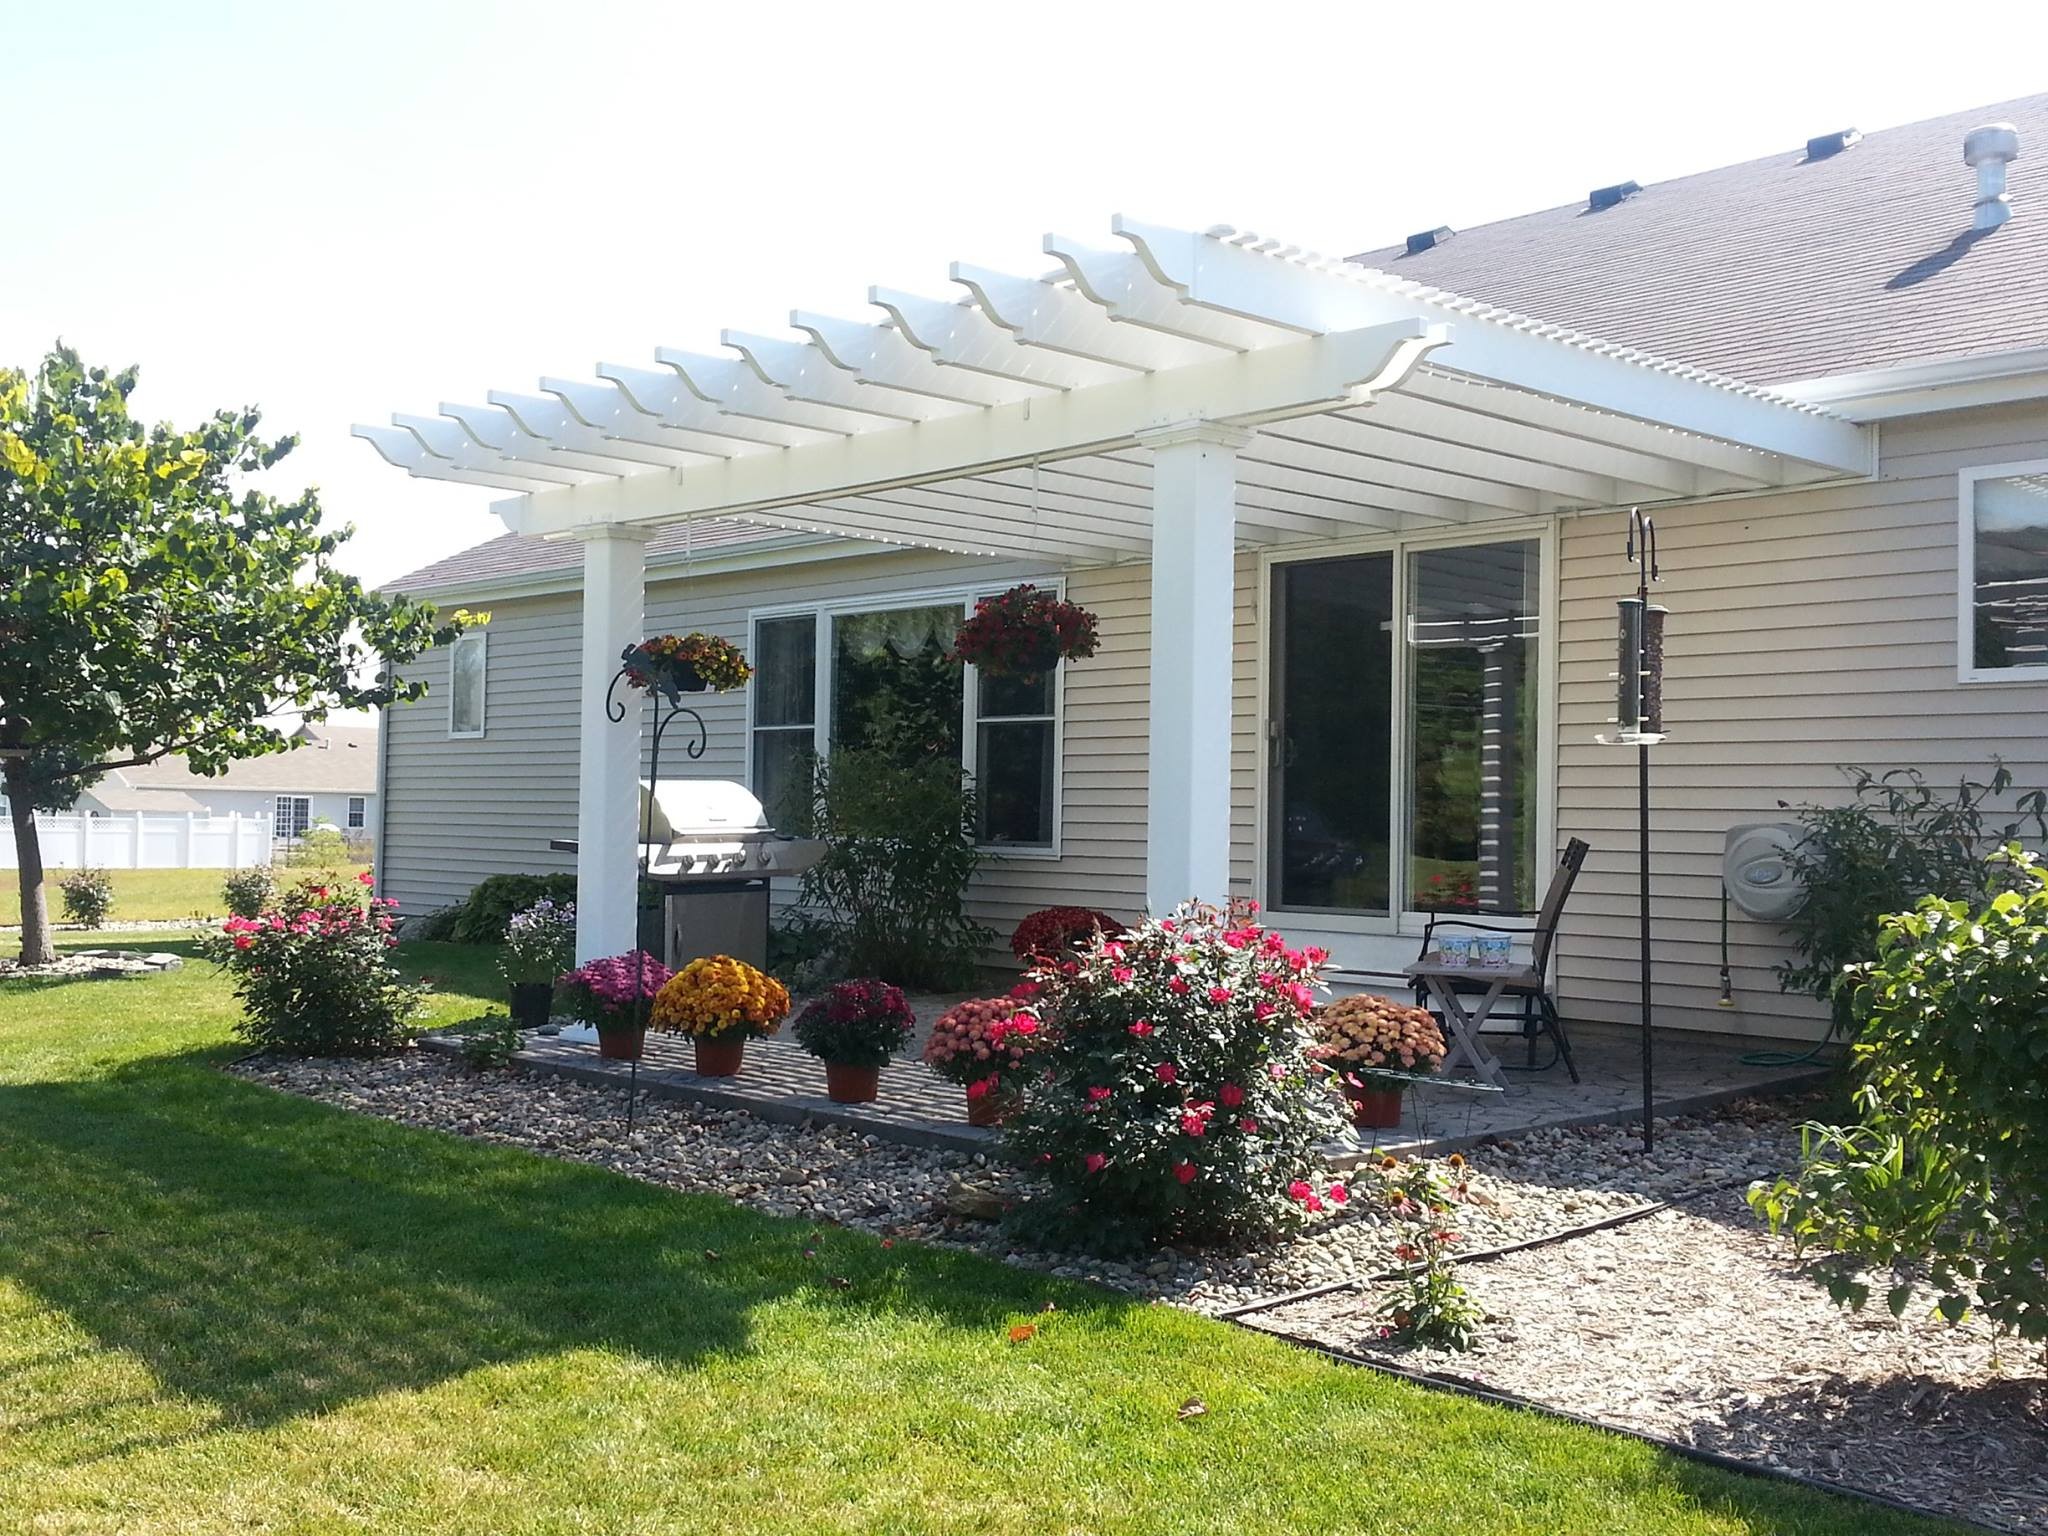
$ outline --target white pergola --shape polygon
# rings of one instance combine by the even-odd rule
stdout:
[[[652,367],[600,363],[593,379],[541,378],[538,388],[353,430],[408,473],[515,493],[494,507],[514,532],[584,544],[578,914],[587,955],[632,946],[638,718],[609,723],[598,706],[624,647],[641,636],[645,540],[663,526],[711,517],[979,556],[1035,555],[1066,566],[1149,559],[1152,571],[1147,890],[1154,909],[1227,889],[1232,566],[1234,550],[1770,488],[1874,473],[1873,432],[1779,394],[1224,226],[1194,233],[1117,217],[1114,248],[1048,235],[1054,270],[1030,278],[954,263],[951,300],[870,288],[879,321],[792,312],[790,337],[723,332],[728,357],[657,347]]]

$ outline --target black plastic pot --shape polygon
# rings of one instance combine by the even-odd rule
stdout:
[[[552,983],[542,982],[518,982],[510,984],[509,1008],[514,1022],[522,1028],[539,1028],[549,1023],[553,991]]]

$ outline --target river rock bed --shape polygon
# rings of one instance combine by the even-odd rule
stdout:
[[[620,1089],[516,1070],[479,1072],[444,1054],[414,1051],[368,1060],[245,1059],[230,1070],[258,1082],[364,1114],[600,1166],[675,1189],[719,1194],[763,1211],[983,1252],[1014,1263],[1215,1314],[1256,1307],[1243,1321],[1276,1333],[1478,1382],[1601,1420],[2022,1530],[2048,1530],[2048,1405],[2039,1360],[2010,1345],[2000,1371],[1988,1329],[1840,1312],[1746,1211],[1741,1185],[1792,1165],[1799,1106],[1750,1100],[1699,1116],[1660,1120],[1648,1155],[1634,1126],[1596,1126],[1539,1130],[1437,1165],[1468,1192],[1456,1215],[1461,1252],[1471,1257],[1678,1201],[1639,1219],[1464,1266],[1465,1284],[1493,1316],[1477,1349],[1463,1357],[1404,1349],[1381,1336],[1374,1278],[1392,1268],[1397,1232],[1368,1198],[1275,1248],[1248,1253],[1174,1252],[1127,1264],[1019,1248],[989,1218],[1020,1191],[1020,1176],[986,1155],[908,1147],[845,1126],[771,1123],[744,1112],[643,1095],[631,1136]],[[1335,1292],[1265,1308],[1294,1292],[1336,1285]]]

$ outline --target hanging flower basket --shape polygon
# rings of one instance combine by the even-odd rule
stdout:
[[[739,648],[717,636],[694,631],[684,636],[666,635],[654,637],[627,648],[622,654],[628,681],[636,688],[666,696],[671,704],[678,703],[680,694],[711,690],[725,693],[743,687],[754,673]]]
[[[1093,656],[1097,643],[1096,614],[1031,584],[1021,584],[998,595],[977,601],[973,615],[961,625],[954,640],[954,658],[995,676],[1030,676],[1051,671],[1059,662]]]

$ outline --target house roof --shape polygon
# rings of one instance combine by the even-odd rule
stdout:
[[[165,788],[151,789],[129,787],[110,776],[82,793],[109,812],[196,813],[207,809],[202,802],[183,791]]]
[[[577,543],[506,534],[446,557],[384,584],[383,591],[431,592],[507,580],[527,580],[554,574],[567,575],[581,570],[581,549]],[[791,542],[791,531],[725,519],[703,519],[690,526],[665,529],[647,544],[648,564],[679,563],[690,555],[726,554],[748,545]],[[813,538],[800,536],[799,543],[820,542]]]
[[[1359,253],[1357,262],[1755,383],[1771,383],[2048,345],[2048,93],[1873,132],[1834,154],[1811,160],[1804,145],[1770,157],[1651,185],[1596,213],[1584,201],[1467,230],[1412,256],[1403,244]],[[2008,167],[2012,221],[1985,236],[1971,233],[1976,175],[1962,163],[1963,138],[1973,127],[2010,121],[2019,131],[2020,157]]]
[[[238,760],[219,776],[206,777],[193,773],[181,756],[167,757],[146,765],[116,770],[119,778],[130,791],[183,791],[203,798],[207,789],[250,790],[270,792],[372,794],[376,787],[377,729],[308,725],[301,728],[302,743],[288,751]],[[106,804],[106,791],[120,792],[111,779],[92,793]],[[157,808],[164,803],[153,797],[136,809]]]

